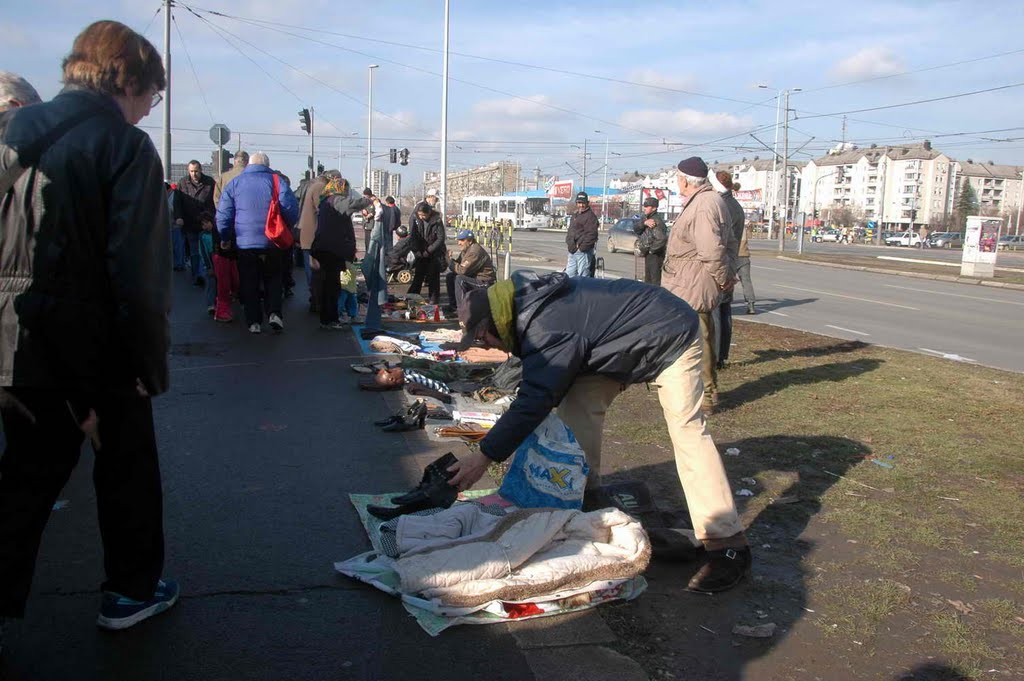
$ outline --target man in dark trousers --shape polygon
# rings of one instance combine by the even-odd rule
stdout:
[[[472,284],[486,287],[492,285],[496,280],[494,267],[490,255],[476,240],[475,235],[471,230],[462,230],[457,234],[458,252],[449,252],[449,269],[446,275],[446,284],[449,303],[449,308],[454,311],[458,302],[456,292],[465,289],[460,284],[466,279]]]
[[[629,280],[604,280],[568,277],[565,273],[537,274],[516,271],[510,280],[466,293],[458,309],[463,333],[462,348],[478,343],[514,353],[522,362],[522,380],[517,398],[480,443],[479,450],[464,455],[448,470],[456,473],[449,482],[463,491],[480,479],[490,463],[507,460],[554,408],[574,433],[589,462],[588,492],[600,484],[601,443],[605,412],[617,395],[630,384],[649,383],[656,385],[673,446],[677,468],[697,538],[704,543],[709,560],[689,582],[689,590],[711,593],[732,588],[748,574],[752,558],[719,454],[709,432],[701,410],[703,389],[701,366],[702,344],[698,316],[686,302],[664,289]]]
[[[590,206],[588,194],[582,191],[576,194],[577,213],[573,215],[567,233],[566,242],[569,253],[566,270],[569,277],[593,277],[596,263],[595,250],[598,239],[599,226],[597,218]]]
[[[207,176],[203,173],[202,164],[195,159],[188,163],[188,174],[179,181],[177,186],[179,192],[183,223],[182,230],[185,236],[189,250],[190,264],[190,272],[195,286],[204,286],[204,270],[199,251],[199,244],[202,227],[201,216],[205,214],[215,214],[214,193],[215,183],[212,177]]]
[[[387,196],[384,201],[383,216],[385,230],[384,235],[386,242],[390,247],[394,242],[394,235],[396,231],[401,223],[401,213],[400,209],[396,204],[396,200],[391,196]]]
[[[656,197],[648,197],[642,203],[643,216],[637,229],[638,236],[635,247],[637,255],[645,257],[645,282],[658,287],[661,283],[661,272],[664,262],[667,243],[667,229],[665,223],[658,213],[659,201]]]

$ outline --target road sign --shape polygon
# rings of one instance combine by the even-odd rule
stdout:
[[[221,146],[226,144],[230,141],[231,133],[227,126],[223,124],[215,124],[210,129],[209,133],[211,141],[215,144]]]

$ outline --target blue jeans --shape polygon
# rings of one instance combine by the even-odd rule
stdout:
[[[338,312],[339,316],[346,313],[350,318],[354,318],[358,316],[358,303],[356,294],[342,289],[339,296],[338,303]]]
[[[185,236],[188,242],[190,259],[190,270],[193,281],[205,275],[205,269],[200,254],[200,234],[196,232],[186,232]]]
[[[185,242],[181,227],[177,225],[171,228],[172,260],[172,265],[175,271],[179,271],[184,269],[185,264],[184,260],[185,256]]]
[[[217,282],[215,274],[212,268],[206,269],[205,280],[205,295],[206,303],[208,308],[213,308],[215,304],[217,288]]]
[[[304,249],[302,252],[304,269],[306,277],[307,285],[312,295],[312,276],[313,274],[310,261],[311,256],[309,249]]]
[[[570,277],[592,277],[591,270],[595,255],[594,250],[585,252],[579,251],[569,254],[566,269],[566,274]]]

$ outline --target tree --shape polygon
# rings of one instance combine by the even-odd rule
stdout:
[[[978,206],[978,201],[976,193],[969,182],[969,178],[965,178],[954,209],[955,215],[955,223],[959,231],[965,230],[967,216],[977,214]]]

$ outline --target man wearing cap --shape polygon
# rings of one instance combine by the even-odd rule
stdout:
[[[708,167],[700,157],[691,157],[679,162],[677,178],[679,192],[686,200],[683,210],[674,222],[668,241],[665,263],[663,269],[663,286],[684,300],[698,313],[703,344],[702,371],[704,394],[703,407],[705,414],[712,414],[718,399],[717,383],[716,322],[717,312],[723,292],[732,290],[736,266],[728,252],[732,239],[730,212],[724,200],[713,188],[708,179]]]
[[[642,204],[643,218],[640,224],[636,227],[638,236],[635,246],[636,253],[645,258],[645,283],[657,286],[661,286],[661,272],[664,262],[667,243],[667,229],[663,219],[658,215],[659,200],[653,196],[645,199]]]
[[[486,250],[476,241],[474,233],[468,229],[464,229],[457,234],[457,241],[460,249],[458,253],[449,252],[449,270],[446,274],[446,285],[450,308],[454,310],[457,306],[457,300],[456,291],[466,290],[466,284],[487,287],[495,283],[495,270],[490,256]]]
[[[596,262],[595,249],[598,239],[598,233],[599,227],[597,217],[591,209],[589,203],[589,198],[586,192],[580,191],[576,196],[577,213],[573,215],[567,233],[566,242],[569,253],[566,270],[569,277],[593,277]]]
[[[515,272],[510,280],[467,292],[458,306],[464,348],[476,342],[513,353],[522,360],[522,381],[516,399],[479,444],[479,450],[465,455],[448,470],[456,473],[449,482],[463,491],[477,482],[491,462],[507,460],[554,408],[576,436],[590,465],[585,502],[594,497],[600,483],[601,443],[605,412],[616,396],[630,384],[647,383],[656,384],[694,530],[707,551],[709,562],[689,581],[689,590],[713,593],[733,587],[749,572],[751,556],[719,453],[707,429],[701,409],[702,392],[700,323],[692,307],[670,292],[635,281],[571,278],[560,272],[540,276],[530,272]]]

